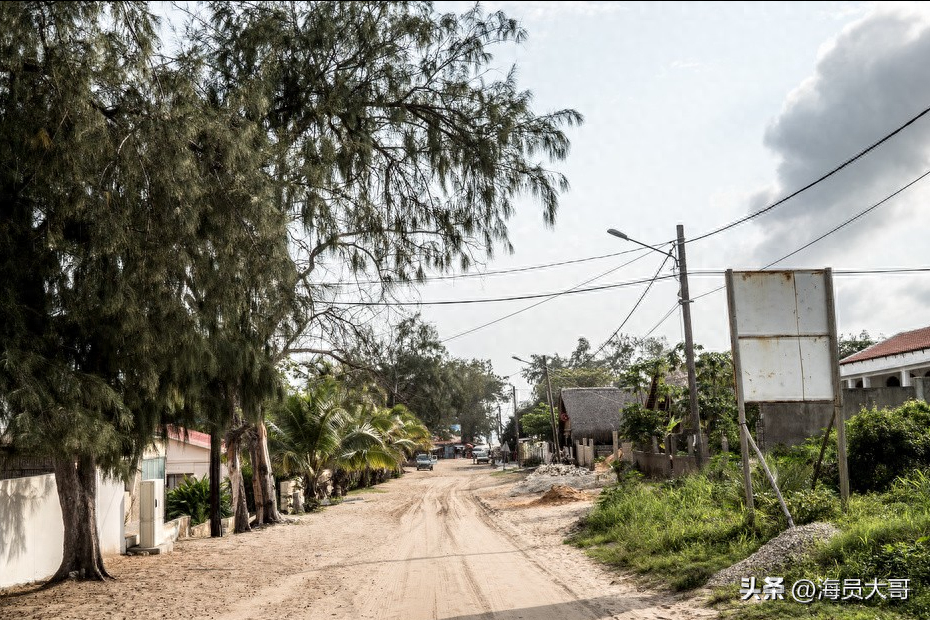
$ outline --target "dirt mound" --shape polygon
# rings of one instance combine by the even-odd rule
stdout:
[[[556,505],[580,501],[586,501],[591,499],[588,493],[565,485],[555,485],[541,497],[528,504],[533,506],[546,505]]]

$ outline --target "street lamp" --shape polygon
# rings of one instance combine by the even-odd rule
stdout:
[[[681,306],[684,326],[686,363],[688,374],[690,409],[690,422],[696,433],[696,444],[695,454],[698,467],[702,468],[705,462],[704,445],[701,429],[696,382],[696,376],[690,306],[692,301],[689,297],[689,292],[685,250],[684,227],[680,223],[677,227],[677,256],[631,238],[625,234],[615,229],[610,229],[606,231],[611,235],[626,240],[670,257],[677,263],[680,279],[680,287],[679,302]]]
[[[550,420],[552,428],[554,454],[562,455],[558,439],[557,425],[553,403],[550,379],[546,356],[542,355],[542,361],[547,387],[547,395],[550,412]],[[533,363],[522,359],[516,356],[512,356],[513,359],[524,364],[533,365]]]

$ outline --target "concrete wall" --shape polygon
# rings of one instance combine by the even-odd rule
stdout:
[[[820,435],[827,426],[833,413],[833,403],[761,403],[760,410],[762,415],[761,436],[757,441],[763,449],[770,449],[778,445],[792,446],[802,443],[806,438]],[[843,413],[846,420],[859,413],[862,408],[894,408],[916,397],[915,387],[843,388],[844,405]]]
[[[696,457],[681,455],[671,455],[664,453],[655,453],[632,450],[633,459],[638,468],[647,476],[651,478],[664,479],[673,478],[697,471]]]
[[[209,474],[210,452],[209,448],[205,448],[169,438],[167,442],[166,457],[166,475],[177,474],[190,474],[199,479]],[[221,478],[226,476],[225,466],[221,466]]]
[[[54,574],[61,562],[64,530],[54,473],[0,481],[0,588],[43,580]],[[98,531],[103,556],[125,553],[125,542],[123,532],[123,500],[124,486],[122,482],[102,479],[98,476],[97,503]]]

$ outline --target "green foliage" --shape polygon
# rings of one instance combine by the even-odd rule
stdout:
[[[707,433],[712,451],[719,451],[722,444],[722,437],[726,437],[731,450],[737,449],[739,437],[737,402],[735,396],[732,358],[730,352],[717,352],[701,351],[695,362],[699,409],[703,424],[707,429]]]
[[[177,487],[167,492],[166,497],[167,519],[171,520],[184,515],[190,516],[190,522],[192,526],[206,522],[209,518],[210,501],[209,496],[210,482],[206,475],[199,480],[193,477],[185,477]],[[232,516],[231,497],[228,480],[225,480],[221,486],[221,517]]]
[[[623,408],[621,412],[620,434],[635,443],[642,445],[647,445],[653,436],[662,437],[669,421],[669,416],[668,412],[646,409],[641,403],[631,403]]]
[[[388,409],[371,402],[352,402],[342,384],[335,377],[327,376],[310,383],[304,392],[290,395],[272,414],[268,425],[272,463],[279,475],[303,476],[307,496],[321,499],[329,495],[320,481],[324,471],[332,470],[334,481],[348,486],[369,483],[375,472],[394,472],[399,470],[401,463],[417,452],[431,450],[432,442],[428,429],[411,412],[401,405]],[[337,495],[349,488],[341,488]]]
[[[832,520],[840,513],[840,505],[839,498],[835,492],[822,486],[815,490],[807,489],[800,489],[783,492],[786,505],[796,525],[801,525],[818,521]],[[772,519],[786,525],[786,520],[773,492],[769,491],[756,495],[757,507]]]
[[[389,338],[373,344],[365,354],[374,358],[375,379],[383,392],[387,394],[386,405],[402,404],[423,420],[437,435],[452,423],[460,424],[463,439],[467,440],[486,435],[496,426],[496,405],[503,397],[503,380],[494,373],[488,361],[452,358],[440,341],[434,325],[422,322],[417,315],[401,321]]]
[[[880,334],[877,340],[869,335],[866,330],[862,330],[858,335],[850,333],[840,335],[838,342],[839,359],[843,359],[850,356],[875,344],[880,340],[885,338]]]
[[[677,590],[690,589],[703,584],[710,575],[755,551],[775,530],[764,531],[747,526],[741,511],[720,503],[715,491],[715,483],[703,475],[694,475],[666,484],[644,483],[630,477],[616,488],[603,492],[596,507],[585,521],[583,529],[571,539],[573,543],[589,549],[591,554],[605,562],[666,580]]]
[[[534,437],[540,440],[551,440],[552,436],[552,414],[548,405],[540,401],[533,410],[522,414],[520,418],[521,431],[524,436]]]
[[[858,491],[883,490],[889,487],[895,477],[914,469],[930,466],[930,404],[918,401],[910,401],[897,408],[864,410],[849,421],[847,429],[848,443],[848,456],[851,488]]]
[[[925,618],[930,605],[930,474],[919,469],[894,481],[886,494],[852,495],[847,513],[841,513],[836,492],[824,484],[815,491],[809,490],[809,454],[814,446],[800,446],[769,457],[770,467],[783,485],[787,503],[798,524],[828,520],[838,525],[842,533],[814,549],[808,559],[793,563],[778,571],[788,585],[799,579],[865,579],[910,578],[911,595],[908,601],[875,600],[861,604],[818,602],[802,606],[789,600],[750,605],[738,603],[735,591],[731,587],[715,595],[716,602],[726,604],[722,617],[755,620],[771,618],[815,618],[829,620]],[[703,473],[663,483],[644,482],[627,476],[617,487],[603,491],[595,508],[571,542],[585,548],[598,559],[672,584],[677,590],[698,587],[715,571],[745,558],[786,526],[773,494],[765,488],[757,470],[753,473],[757,511],[754,526],[744,522],[741,475],[737,459],[723,455],[715,457]]]

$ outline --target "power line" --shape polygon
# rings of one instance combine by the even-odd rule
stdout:
[[[401,283],[417,284],[423,282],[466,279],[480,277],[501,275],[548,269],[550,268],[582,263],[619,256],[639,251],[637,248],[613,253],[543,264],[489,271],[479,273],[461,274],[425,277],[421,280],[414,280],[407,282],[402,281],[392,282],[396,284]],[[378,279],[367,280],[324,282],[320,283],[321,286],[352,286],[360,284],[379,284],[384,281]]]
[[[893,131],[820,177],[785,197],[757,211],[711,231],[686,241],[690,243],[696,242],[725,231],[757,217],[772,210],[837,173],[889,140],[924,116],[930,113],[930,106]]]
[[[930,175],[930,169],[907,184],[883,199],[853,216],[834,228],[790,253],[767,265],[764,269],[784,260],[804,250],[837,231],[874,210]]]
[[[647,338],[657,329],[679,308],[680,304],[676,302],[664,316],[647,332],[645,334],[642,338]],[[696,298],[692,298],[692,300]]]
[[[626,324],[636,310],[640,305],[663,269],[670,255],[666,255],[649,284],[620,325],[600,346],[592,355],[592,357],[597,356],[620,331]]]
[[[930,175],[930,169],[897,190],[828,231],[797,249],[773,261],[761,268],[761,270],[767,269],[788,258],[806,249],[874,210]],[[903,269],[897,270],[891,269],[872,270],[859,272],[847,270],[841,271],[834,270],[834,274],[851,275],[862,275],[876,273],[905,273],[909,271],[914,273],[930,271],[926,268]],[[712,294],[724,289],[726,286],[721,286],[697,296],[692,299],[693,301]]]
[[[644,251],[641,255],[619,266],[583,282],[567,290],[549,297],[541,301],[478,326],[456,334],[440,342],[445,343],[505,320],[529,310],[558,297],[565,294],[572,294],[583,291],[577,289],[582,286],[620,269],[646,256],[649,251]]]

